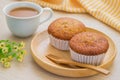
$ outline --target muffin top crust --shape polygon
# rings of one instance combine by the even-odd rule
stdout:
[[[71,49],[76,52],[80,54],[87,55],[96,55],[104,53],[106,53],[107,50],[109,46],[108,41],[107,39],[100,34],[99,33],[91,32],[83,32],[78,34],[77,34],[73,37],[72,38],[69,43]]]
[[[66,17],[62,17],[64,18],[60,18],[54,21],[49,25],[48,29],[48,33],[55,37],[59,39],[65,40],[69,40],[76,34],[81,32],[86,31],[85,25],[81,22],[75,19]]]

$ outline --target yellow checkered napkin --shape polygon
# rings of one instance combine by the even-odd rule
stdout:
[[[120,31],[120,0],[27,0],[30,1],[37,3],[42,6],[47,7],[49,7],[53,9],[58,10],[69,12],[80,13],[88,13],[100,20],[109,25],[115,29],[119,31]]]

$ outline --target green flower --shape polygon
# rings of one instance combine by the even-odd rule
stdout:
[[[3,42],[0,43],[0,48],[2,48],[6,46],[7,45]]]
[[[26,53],[25,49],[24,51],[23,49],[20,53],[21,55],[25,55]]]
[[[7,58],[1,58],[0,61],[2,64],[6,62],[7,60]]]
[[[3,47],[2,49],[2,53],[8,53],[8,48],[7,47]]]
[[[25,47],[25,43],[23,42],[22,41],[19,45],[19,46],[21,49]]]
[[[14,58],[11,56],[12,55],[8,56],[8,61],[10,61]]]
[[[18,51],[19,51],[19,47],[15,45],[13,46],[13,50]]]
[[[11,66],[10,62],[15,58],[18,60],[16,61],[22,62],[26,53],[25,49],[24,51],[23,49],[25,45],[23,42],[19,43],[15,42],[12,42],[8,40],[0,40],[0,61],[3,65],[3,66],[7,68]]]
[[[23,61],[23,55],[19,55],[17,58],[18,61],[21,62]]]
[[[16,59],[20,62],[22,62],[24,60],[21,58]]]
[[[10,62],[5,62],[4,65],[5,68],[9,68],[11,66]]]

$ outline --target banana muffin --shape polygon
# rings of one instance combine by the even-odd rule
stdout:
[[[70,51],[72,59],[79,62],[89,64],[96,65],[100,65],[105,55],[105,54],[107,51],[109,47],[109,45],[107,39],[100,34],[99,33],[91,32],[83,32],[78,34],[77,34],[73,37],[72,38],[69,43],[70,47]]]
[[[81,22],[75,19],[66,17],[62,17],[64,18],[60,18],[54,21],[50,24],[48,28],[48,32],[50,36],[50,41],[51,45],[58,49],[63,50],[69,50],[69,47],[68,42],[74,35],[84,31],[86,31],[85,25]]]

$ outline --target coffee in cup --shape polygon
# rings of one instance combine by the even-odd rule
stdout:
[[[38,12],[36,9],[25,7],[19,7],[21,8],[16,8],[10,11],[8,14],[12,16],[19,17],[29,17],[34,16],[39,14],[39,10]]]
[[[16,2],[9,4],[5,7],[4,7],[3,11],[6,17],[6,21],[8,26],[10,30],[15,36],[22,37],[27,37],[31,35],[36,31],[38,27],[41,23],[45,22],[51,18],[53,14],[53,11],[49,8],[43,8],[39,5],[31,2]],[[44,16],[41,15],[45,12],[48,12],[48,14]],[[43,17],[45,18],[40,18]]]

